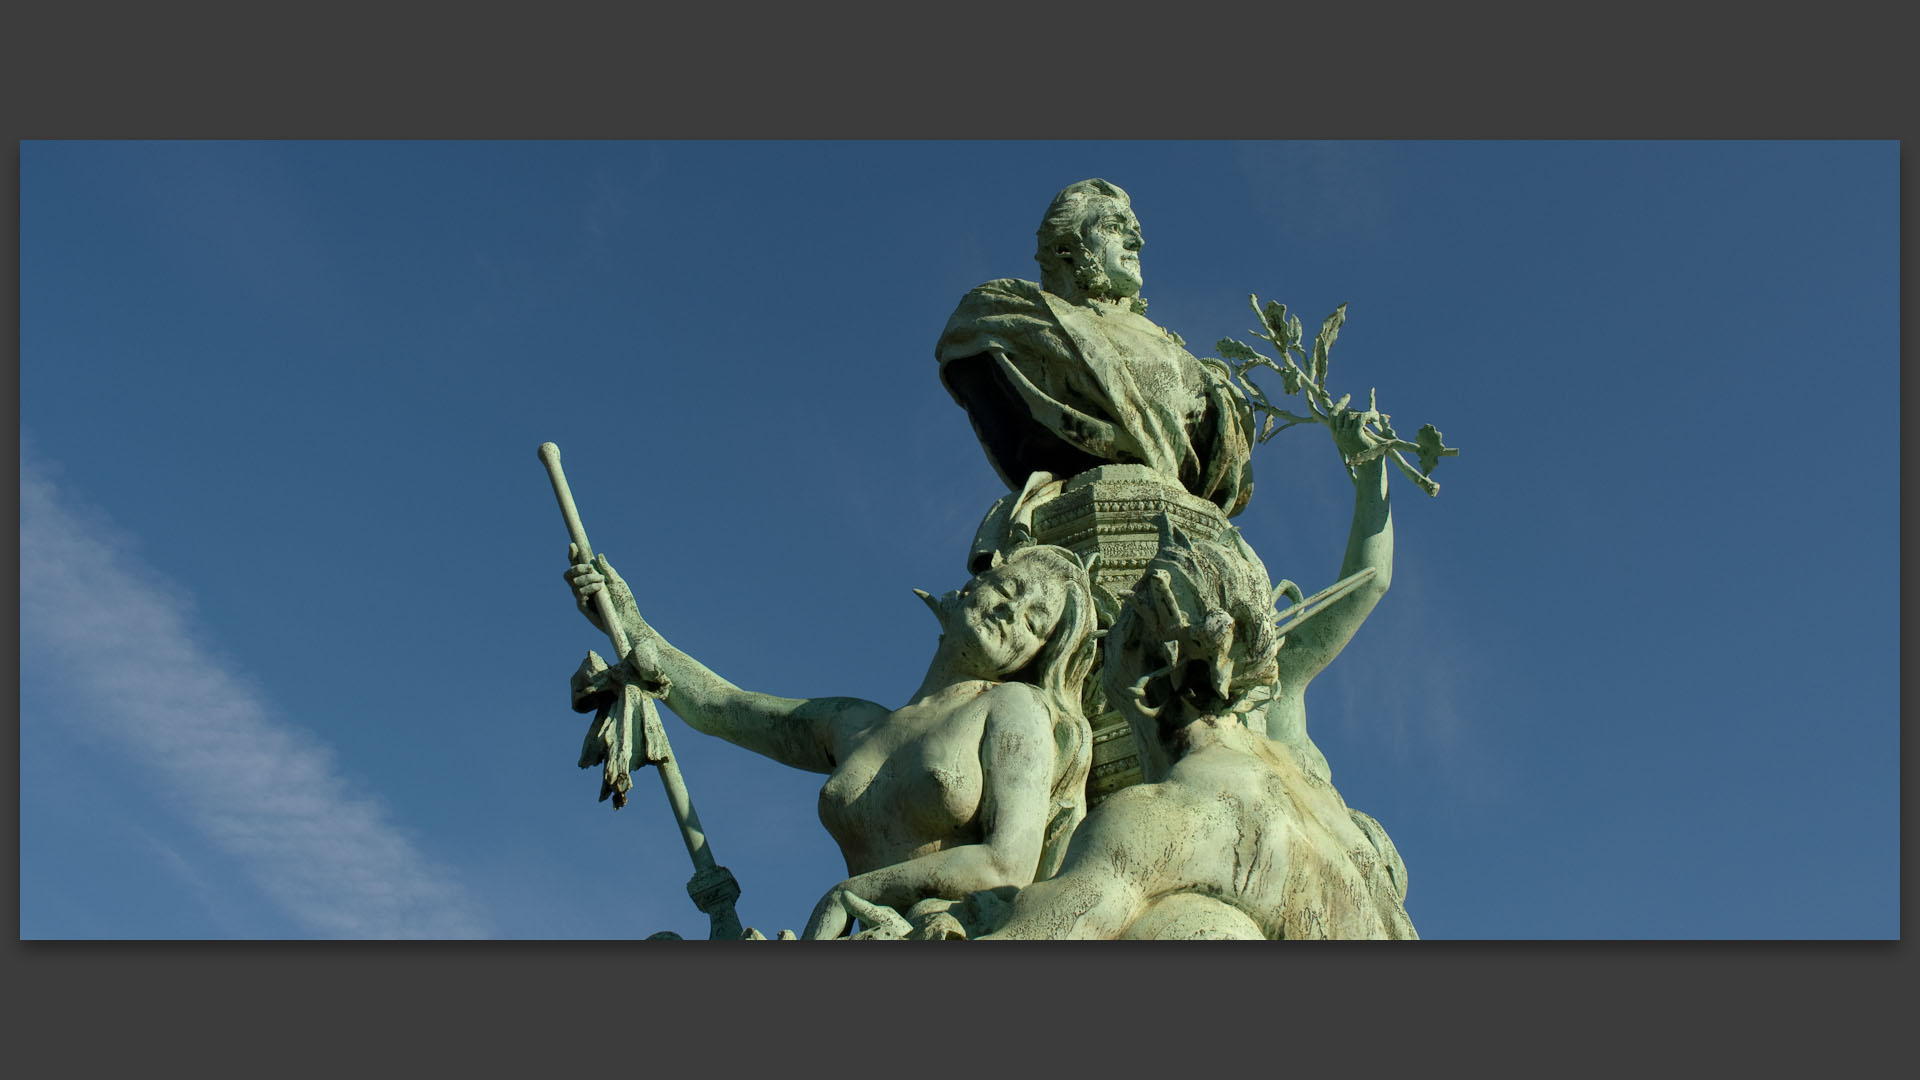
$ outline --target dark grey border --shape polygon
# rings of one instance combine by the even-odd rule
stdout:
[[[337,4],[289,15],[236,7],[218,16],[174,6],[66,9],[37,4],[13,15],[2,70],[14,138],[1146,137],[1898,138],[1912,121],[1905,34],[1824,8],[1819,19],[1677,15],[1671,8],[1516,8],[1496,18],[1441,4],[1391,12],[1353,5],[1202,14],[1192,8],[1076,8],[1049,34],[1029,8],[1010,26],[995,8],[828,10],[719,7],[709,26],[652,5],[621,13],[469,7],[427,17]],[[1895,988],[1915,982],[1905,944],[1425,944],[1409,947],[1331,945],[1276,949],[1058,945],[913,953],[800,946],[650,946],[641,944],[15,943],[6,967],[16,1057],[102,1067],[177,1059],[299,1069],[416,1063],[433,1068],[790,1070],[857,1067],[918,1046],[913,1071],[1031,1071],[1054,1059],[1077,1070],[1292,1066],[1515,1062],[1531,1073],[1611,1064],[1819,1066],[1822,1073],[1876,1061],[1893,1042]],[[18,405],[18,279],[6,291]],[[10,275],[18,274],[18,218],[9,223]],[[986,1022],[1013,1028],[1006,1038],[968,1035]],[[6,174],[18,209],[18,145]]]

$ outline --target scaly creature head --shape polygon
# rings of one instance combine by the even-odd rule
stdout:
[[[1149,779],[1158,779],[1179,752],[1173,741],[1178,732],[1200,718],[1240,714],[1258,704],[1277,677],[1277,653],[1284,640],[1276,631],[1271,589],[1263,571],[1223,544],[1190,539],[1162,515],[1158,550],[1138,587],[1126,599],[1105,644],[1102,674],[1107,700],[1127,716],[1143,754]]]

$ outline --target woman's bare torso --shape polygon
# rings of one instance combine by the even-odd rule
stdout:
[[[860,874],[956,846],[984,841],[980,810],[986,783],[980,755],[988,716],[998,695],[1031,690],[1020,684],[996,684],[975,681],[960,684],[889,714],[883,721],[843,736],[835,769],[819,793],[819,819],[840,846],[850,875]]]

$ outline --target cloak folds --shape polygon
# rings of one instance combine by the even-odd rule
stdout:
[[[1249,407],[1219,373],[1189,354],[1168,331],[1121,305],[1073,305],[1027,281],[1001,279],[981,285],[964,296],[935,346],[943,383],[968,415],[990,462],[1011,491],[1019,491],[1034,471],[1066,478],[1104,464],[1142,464],[1174,480],[1194,495],[1214,502],[1230,517],[1245,507],[1252,490],[1250,455],[1253,425]]]

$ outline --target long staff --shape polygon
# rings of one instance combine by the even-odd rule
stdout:
[[[697,907],[710,917],[712,939],[739,939],[743,932],[733,904],[741,890],[728,869],[717,865],[658,716],[652,695],[621,693],[620,731],[632,731],[631,701],[638,696],[643,716],[639,729],[645,742],[641,759],[655,763],[695,871],[687,890]],[[592,565],[595,557],[563,472],[559,447],[551,441],[541,444],[537,454],[546,467],[579,560]],[[594,600],[618,662],[627,657],[631,646],[615,612],[609,588],[601,588]],[[627,739],[618,739],[615,748],[619,753],[627,753]]]

